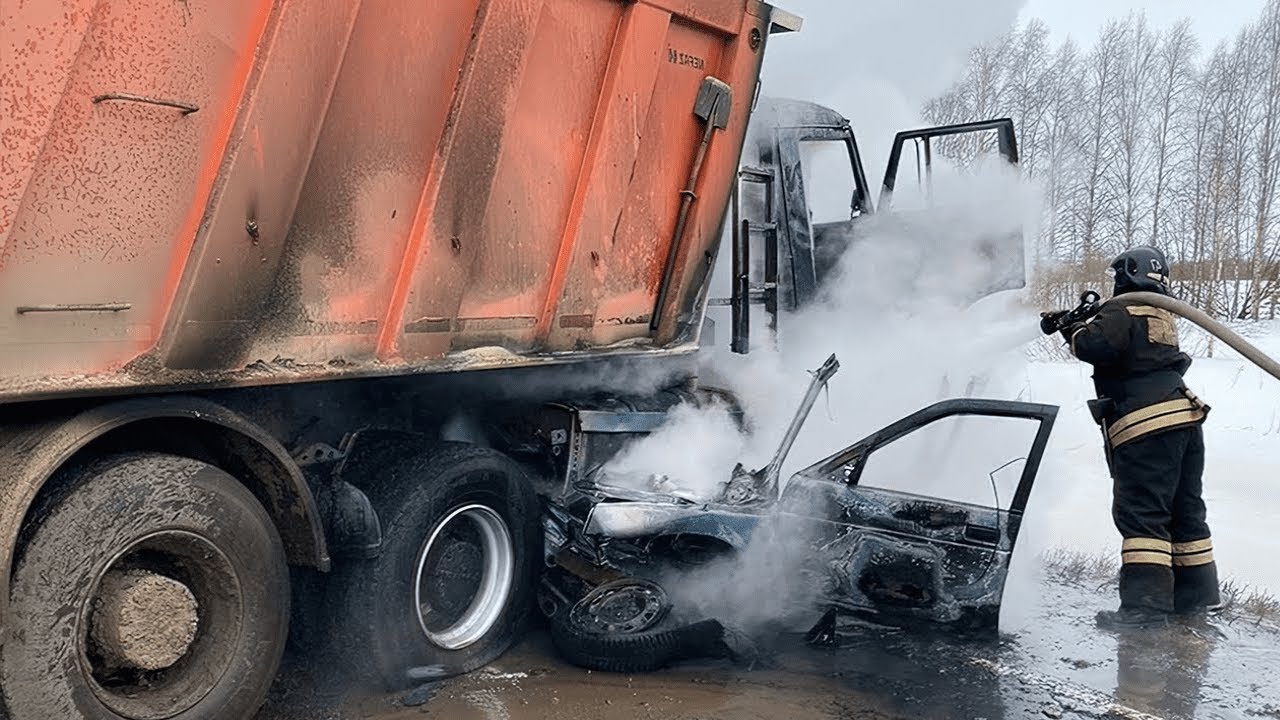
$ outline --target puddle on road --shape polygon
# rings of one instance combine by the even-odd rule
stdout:
[[[554,651],[540,633],[490,667],[452,681],[422,708],[391,708],[382,698],[367,698],[349,703],[351,717],[397,720],[404,718],[437,717],[452,720],[630,720],[634,718],[660,720],[769,720],[793,717],[830,719],[850,717],[850,709],[874,708],[879,697],[852,692],[840,680],[782,669],[746,672],[723,664],[687,664],[667,671],[633,675],[592,672],[567,665],[554,658]],[[857,716],[872,720],[894,718],[898,715],[869,712]]]
[[[1046,694],[1070,695],[1062,705],[1080,717],[1165,718],[1280,719],[1280,635],[1275,628],[1261,627],[1245,619],[1216,618],[1209,620],[1175,622],[1166,628],[1117,633],[1098,630],[1093,617],[1096,610],[1115,606],[1114,587],[1101,592],[1068,584],[1050,583],[1033,612],[1012,631],[991,668],[1018,683],[1044,686]]]
[[[277,698],[259,720],[448,718],[452,720],[632,720],[751,720],[771,718],[864,718],[871,720],[916,718],[1008,720],[1032,718],[1151,720],[1280,718],[1280,634],[1238,621],[1115,634],[1096,629],[1094,612],[1114,606],[1114,594],[1050,582],[1012,628],[996,642],[958,642],[949,638],[928,639],[906,633],[860,633],[840,649],[814,649],[797,641],[777,648],[764,668],[749,671],[722,663],[687,664],[665,671],[637,676],[585,671],[561,662],[541,632],[489,667],[445,683],[433,699],[421,707],[399,707],[395,698],[375,696],[351,697],[340,707],[319,714],[313,707],[297,715],[291,697]]]

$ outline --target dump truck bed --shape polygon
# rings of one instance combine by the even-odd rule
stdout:
[[[755,0],[443,0],[436,2],[146,0],[17,2],[0,7],[0,402],[192,384],[217,386],[494,367],[503,364],[574,360],[617,352],[679,353],[696,341],[701,290],[736,169],[772,10]],[[705,125],[692,109],[705,77],[717,77],[733,91],[727,126],[712,135],[679,254],[667,265],[680,203]],[[654,330],[650,323],[664,275],[672,287]]]

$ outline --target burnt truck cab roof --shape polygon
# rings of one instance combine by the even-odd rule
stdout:
[[[759,99],[753,113],[753,129],[764,127],[774,128],[783,127],[807,127],[831,129],[842,129],[850,127],[850,121],[837,111],[829,107],[810,101],[779,97],[764,96]],[[762,137],[757,134],[754,139]]]

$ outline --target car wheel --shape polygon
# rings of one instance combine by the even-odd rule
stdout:
[[[655,671],[680,660],[728,654],[729,650],[724,641],[724,626],[711,618],[688,623],[671,610],[664,591],[656,583],[638,578],[624,578],[595,587],[571,603],[543,603],[552,611],[548,618],[552,642],[563,657],[572,664],[594,670],[622,673]]]

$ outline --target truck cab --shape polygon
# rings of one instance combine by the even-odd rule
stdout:
[[[752,117],[731,202],[724,247],[710,291],[707,313],[712,335],[707,345],[717,344],[716,325],[727,320],[732,352],[748,353],[755,324],[764,323],[764,332],[771,338],[777,334],[779,314],[794,313],[813,303],[836,276],[849,248],[864,242],[886,242],[917,262],[927,257],[939,260],[934,266],[947,267],[959,263],[973,272],[956,285],[954,300],[966,304],[993,293],[1026,286],[1024,242],[1020,222],[1004,213],[987,213],[975,223],[972,212],[950,188],[935,188],[935,173],[972,170],[974,161],[993,157],[1016,171],[1018,153],[1013,121],[1007,118],[907,130],[895,135],[877,201],[868,182],[863,156],[849,120],[831,108],[807,101],[760,97]],[[916,281],[930,281],[923,262]],[[966,163],[952,158],[968,155]]]

